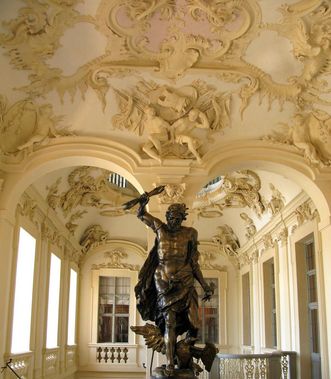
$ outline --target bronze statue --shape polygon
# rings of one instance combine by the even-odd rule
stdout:
[[[162,378],[170,377],[179,378],[181,370],[186,370],[185,377],[187,378],[187,371],[192,372],[191,378],[195,378],[195,373],[201,371],[200,367],[193,363],[193,358],[201,358],[208,372],[217,351],[214,345],[208,343],[204,349],[193,346],[197,339],[198,327],[198,296],[194,286],[194,279],[199,282],[205,293],[203,300],[209,300],[213,293],[214,288],[208,285],[204,279],[198,261],[199,253],[197,249],[198,242],[197,237],[197,232],[194,228],[182,226],[182,222],[186,219],[187,211],[186,205],[177,203],[169,206],[166,215],[167,224],[148,213],[145,208],[151,193],[145,193],[139,199],[140,204],[137,217],[154,231],[156,235],[155,244],[144,264],[139,274],[139,281],[135,288],[138,309],[143,319],[154,321],[157,327],[147,324],[142,327],[131,327],[136,333],[144,335],[147,346],[166,354],[167,365],[164,369],[160,368],[157,377]],[[177,342],[177,336],[187,333],[185,339]]]

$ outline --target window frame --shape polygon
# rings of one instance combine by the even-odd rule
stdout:
[[[12,345],[12,338],[13,332],[15,292],[17,268],[18,255],[20,227],[30,234],[36,241],[34,263],[34,269],[32,291],[31,321],[30,326],[30,331],[29,352],[11,353],[13,356],[17,355],[21,355],[25,353],[29,353],[35,349],[35,341],[34,337],[36,328],[37,300],[39,291],[38,286],[38,278],[40,267],[40,246],[41,240],[39,236],[37,225],[26,217],[17,212],[16,217],[16,221],[13,240],[13,251],[14,251],[12,263],[11,278],[12,295],[10,301],[10,305],[8,319],[8,325],[9,325],[7,337],[8,351],[11,351]]]
[[[136,302],[134,288],[138,280],[138,272],[125,269],[115,269],[101,268],[99,269],[92,269],[92,306],[91,329],[91,343],[101,345],[132,345],[136,343],[136,336],[134,332],[133,333],[129,327],[128,342],[118,342],[114,343],[110,342],[98,342],[98,317],[99,295],[99,276],[118,277],[126,277],[130,278],[130,290],[129,313],[129,326],[136,325],[137,319]]]

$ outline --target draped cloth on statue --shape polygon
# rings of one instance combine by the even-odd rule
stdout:
[[[188,316],[189,312],[197,317],[198,311],[198,296],[194,286],[194,269],[192,264],[195,260],[187,259],[188,263],[175,273],[167,283],[166,288],[160,289],[156,282],[155,273],[159,263],[157,252],[157,240],[155,240],[155,244],[139,273],[138,282],[135,288],[135,292],[137,301],[137,308],[140,313],[143,320],[147,320],[154,321],[164,334],[164,316],[170,309],[176,313],[176,333],[181,334],[192,328],[197,328],[197,325],[192,325]]]

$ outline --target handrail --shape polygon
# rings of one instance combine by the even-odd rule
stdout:
[[[225,354],[221,353],[217,354],[217,370],[216,377],[224,379],[271,379],[275,378],[288,379],[296,379],[296,352],[290,351],[276,351],[271,353],[257,354]]]
[[[14,374],[17,378],[22,379],[23,379],[22,377],[18,375],[16,371],[12,368],[10,364],[12,363],[12,359],[10,358],[6,363],[6,365],[1,367],[1,373],[3,373],[3,371],[7,368],[9,368]]]

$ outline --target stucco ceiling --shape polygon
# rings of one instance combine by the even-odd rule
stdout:
[[[331,10],[329,1],[311,0],[292,1],[260,0],[235,1],[223,0],[128,1],[110,0],[83,1],[75,0],[2,0],[0,4],[0,26],[1,108],[0,134],[1,166],[3,170],[28,161],[34,154],[50,147],[81,140],[100,145],[106,141],[136,159],[132,175],[143,172],[145,180],[150,175],[150,187],[155,184],[167,184],[166,179],[176,174],[178,178],[174,182],[178,186],[180,180],[188,185],[180,189],[184,199],[189,183],[194,183],[194,192],[198,192],[210,178],[207,168],[210,161],[228,146],[277,146],[313,167],[328,169],[331,157],[330,85],[331,75]],[[201,239],[211,239],[219,224],[231,224],[241,243],[246,239],[244,229],[240,228],[240,212],[248,206],[248,214],[260,229],[272,216],[266,210],[260,219],[248,204],[239,209],[233,206],[222,210],[216,217],[208,218],[215,210],[195,199],[191,205],[200,216],[194,225],[201,230]],[[75,234],[78,239],[89,224],[98,224],[110,231],[113,238],[129,238],[123,231],[123,225],[134,218],[132,214],[100,216],[99,208],[92,207],[78,220]],[[260,169],[255,171],[261,182],[260,188],[254,190],[267,200],[271,197],[270,182],[278,188],[288,204],[302,189],[286,177]],[[66,178],[76,168],[71,166],[38,179],[34,186],[43,198],[47,199],[47,190],[59,177],[64,178],[58,192],[65,193]],[[235,178],[237,174],[231,171],[215,173],[222,176],[227,174]],[[142,229],[137,229],[134,239],[139,240]],[[252,178],[247,174],[244,179],[250,183]],[[248,169],[242,161],[241,170]],[[59,212],[63,222],[68,220]]]

